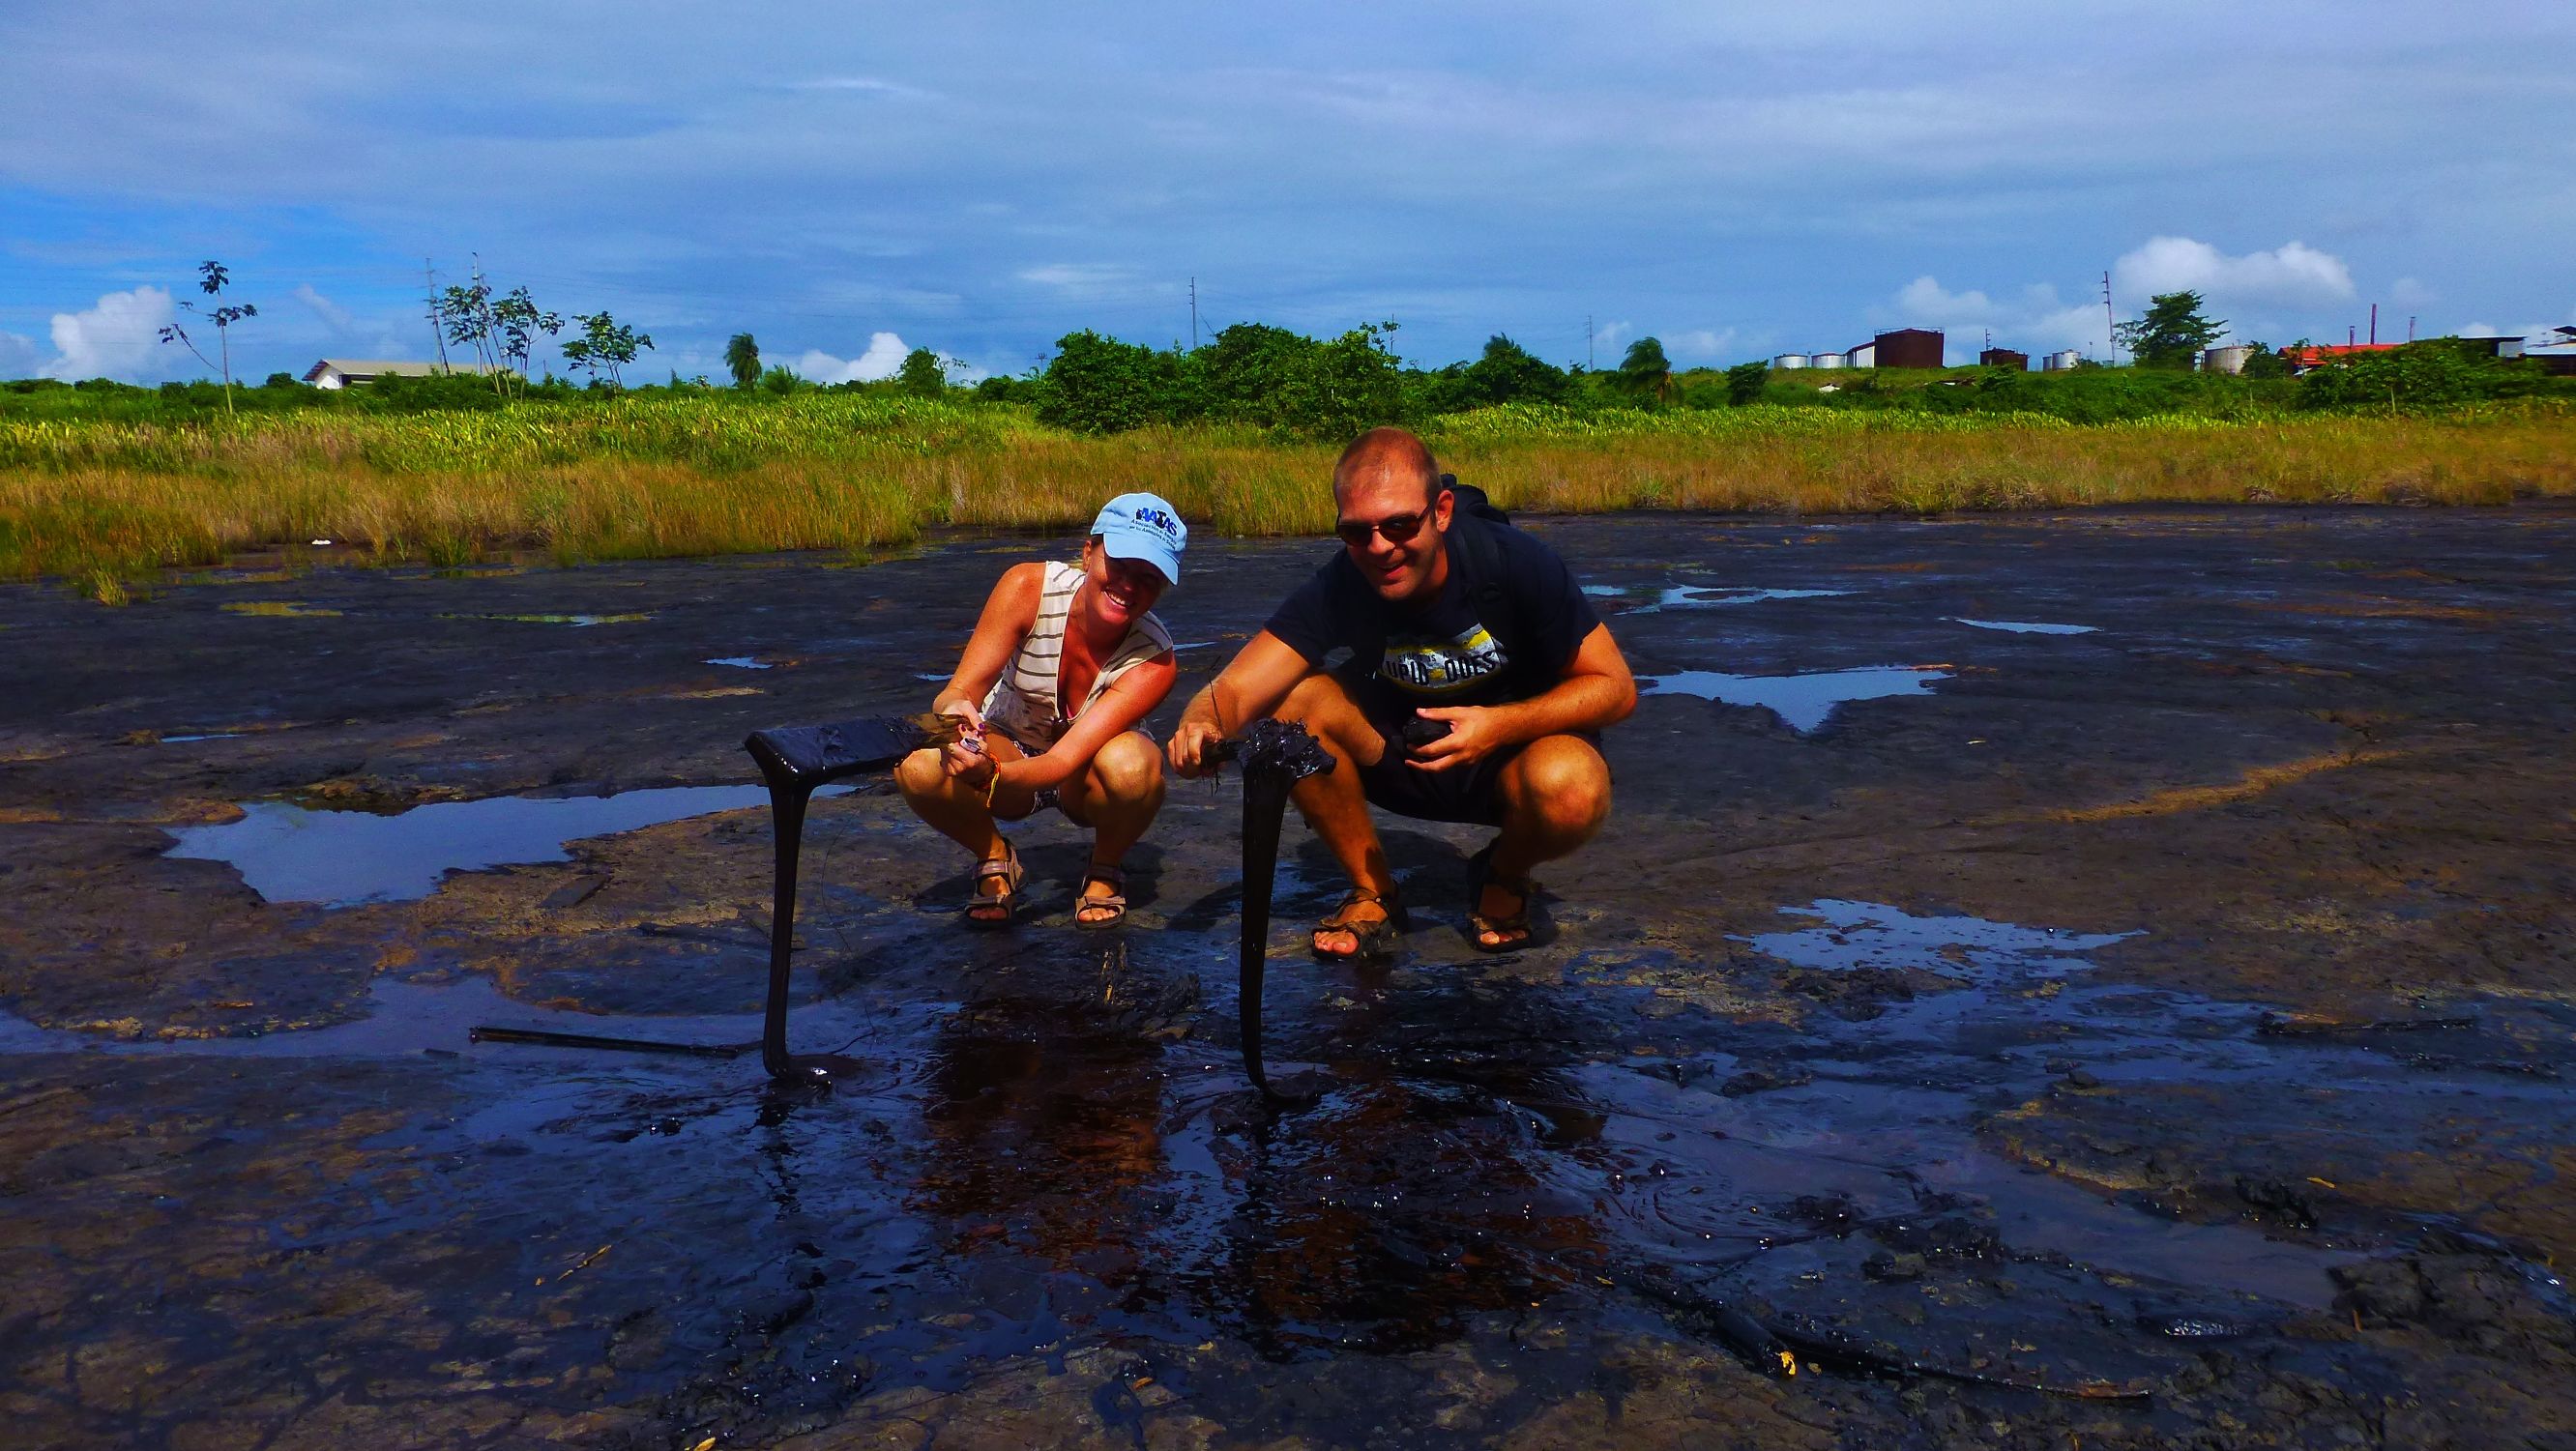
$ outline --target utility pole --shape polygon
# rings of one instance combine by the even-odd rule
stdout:
[[[443,310],[436,287],[435,272],[430,259],[424,257],[424,270],[428,315],[433,325],[433,334],[439,358],[442,376],[450,370],[445,346]]]
[[[1586,314],[1586,371],[1591,372],[1594,367],[1594,332],[1592,315]]]
[[[2416,315],[2410,315],[2408,321],[2408,330],[2407,337],[2410,344],[2414,342],[2416,337]]]
[[[1199,342],[1199,324],[1194,274],[1189,281],[1189,289],[1192,331],[1192,351],[1198,350]]]
[[[2106,315],[2106,360],[2113,363],[2117,362],[2116,322],[2110,285],[2110,273],[2106,270],[2102,276],[2102,286]]]

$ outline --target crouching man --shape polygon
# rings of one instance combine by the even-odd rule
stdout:
[[[1409,431],[1384,427],[1363,435],[1342,454],[1332,478],[1342,550],[1291,596],[1186,710],[1167,751],[1178,774],[1206,775],[1208,746],[1266,715],[1301,724],[1336,757],[1336,770],[1300,782],[1292,799],[1347,872],[1354,889],[1313,930],[1312,951],[1323,959],[1374,957],[1391,946],[1406,917],[1369,811],[1372,805],[1410,818],[1491,825],[1500,832],[1470,863],[1470,941],[1486,952],[1506,951],[1531,942],[1532,869],[1573,852],[1597,833],[1611,808],[1611,782],[1597,734],[1633,711],[1637,694],[1627,662],[1562,559],[1544,543],[1506,523],[1478,491],[1446,482],[1428,448]]]

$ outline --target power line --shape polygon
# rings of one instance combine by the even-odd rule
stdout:
[[[442,374],[450,371],[445,344],[445,332],[443,308],[437,288],[435,271],[430,259],[424,256],[424,279],[430,319]]]

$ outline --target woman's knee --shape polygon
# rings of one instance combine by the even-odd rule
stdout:
[[[924,748],[912,752],[896,767],[895,778],[898,788],[909,799],[925,798],[940,793],[951,778],[947,775],[943,753],[935,748]]]
[[[1112,800],[1131,802],[1153,799],[1163,787],[1163,757],[1146,736],[1129,730],[1110,740],[1095,757],[1089,774],[1096,789]]]

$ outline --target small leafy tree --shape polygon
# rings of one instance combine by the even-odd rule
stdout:
[[[2148,367],[2189,368],[2198,354],[2224,336],[2226,321],[2207,319],[2202,312],[2204,297],[2194,290],[2152,296],[2148,311],[2141,317],[2118,325],[2114,333],[2119,345],[2128,348],[2137,364]]]
[[[1770,367],[1766,361],[1757,360],[1728,368],[1723,373],[1729,406],[1745,406],[1757,401],[1767,383]]]
[[[925,397],[939,397],[945,393],[947,386],[947,370],[941,358],[929,348],[916,347],[905,356],[896,374],[899,389],[908,394]]]
[[[524,381],[535,335],[540,332],[550,336],[558,334],[565,323],[561,315],[539,309],[523,285],[490,304],[488,315],[494,338],[494,351],[504,366],[502,391],[507,396],[507,376],[513,372]]]
[[[1199,402],[1193,354],[1163,352],[1100,335],[1088,329],[1061,337],[1036,389],[1040,421],[1089,433],[1118,432],[1155,423],[1174,422],[1197,414]]]
[[[208,260],[200,264],[200,289],[207,297],[219,301],[203,307],[193,300],[182,300],[178,306],[209,320],[218,332],[220,365],[227,416],[234,416],[229,361],[228,330],[231,325],[257,315],[255,304],[219,305],[220,295],[228,281],[228,269],[218,261]],[[219,366],[215,361],[207,359],[181,325],[174,323],[161,328],[159,336],[162,343],[180,342],[206,366]]]
[[[792,369],[784,365],[772,365],[759,374],[758,385],[761,390],[779,396],[789,395],[804,387],[806,381]]]
[[[611,388],[622,388],[622,367],[635,361],[639,350],[653,348],[653,339],[616,320],[605,310],[591,315],[576,315],[573,320],[583,326],[583,335],[564,343],[560,349],[569,368],[588,373],[594,383],[605,380]]]
[[[450,285],[439,294],[436,310],[450,344],[471,349],[477,361],[491,374],[496,394],[503,386],[498,376],[497,343],[493,320],[491,288],[478,269],[468,285]]]
[[[758,346],[752,334],[743,332],[731,336],[724,350],[724,362],[734,381],[734,386],[740,389],[750,389],[762,378],[762,365]]]
[[[1570,383],[1565,372],[1536,357],[1504,334],[1491,336],[1478,359],[1464,368],[1463,376],[1472,397],[1479,403],[1496,404],[1520,401],[1563,403]]]
[[[1670,363],[1658,338],[1649,336],[1640,338],[1628,348],[1616,376],[1620,391],[1651,406],[1666,401],[1673,391]]]

